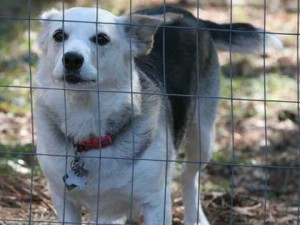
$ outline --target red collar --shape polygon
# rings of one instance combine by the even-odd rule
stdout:
[[[74,146],[78,152],[85,152],[94,149],[102,150],[104,148],[112,145],[113,143],[113,136],[109,134],[106,135],[101,137],[94,137],[87,140],[81,141],[77,143],[74,143]]]

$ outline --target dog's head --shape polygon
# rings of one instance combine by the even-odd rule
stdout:
[[[131,72],[131,62],[134,57],[147,54],[151,49],[154,35],[158,27],[163,21],[169,22],[179,18],[179,14],[168,14],[156,16],[134,15],[120,16],[116,16],[105,10],[93,8],[72,8],[62,12],[53,9],[42,14],[42,29],[38,42],[40,47],[43,51],[42,62],[45,71],[48,71],[44,75],[52,77],[54,81],[71,85],[87,85],[89,86],[109,80],[125,80]]]

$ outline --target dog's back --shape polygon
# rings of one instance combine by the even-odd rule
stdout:
[[[196,29],[191,28],[191,19],[195,19],[191,14],[183,10],[171,7],[167,7],[165,12],[179,13],[185,16],[181,19],[173,22],[165,27],[160,27],[154,37],[154,45],[152,50],[149,55],[136,58],[136,62],[139,68],[145,72],[150,77],[157,82],[161,89],[162,93],[167,94],[170,101],[173,123],[173,130],[175,138],[175,146],[178,148],[182,142],[185,133],[191,122],[191,120],[194,116],[195,100],[196,95],[200,94],[197,89],[201,92],[199,85],[205,83],[205,80],[212,78],[218,80],[218,76],[214,76],[215,70],[219,66],[215,48],[208,32],[204,31],[198,33]],[[162,14],[164,11],[164,7],[145,10],[136,12],[140,14],[153,15]],[[201,94],[205,95],[209,95],[204,89]],[[218,91],[215,92],[213,96],[218,96]]]
[[[189,127],[194,116],[195,110],[195,99],[196,95],[202,97],[217,98],[219,94],[218,87],[218,75],[219,71],[215,71],[219,66],[216,48],[220,50],[231,50],[235,52],[258,54],[266,54],[269,47],[274,46],[280,49],[281,43],[268,34],[264,36],[261,30],[256,28],[249,24],[244,23],[228,24],[220,24],[195,18],[191,13],[181,9],[169,6],[165,6],[137,11],[136,14],[153,15],[157,15],[167,13],[174,13],[181,14],[183,18],[175,21],[159,28],[154,37],[154,45],[152,50],[149,55],[143,56],[136,58],[136,62],[139,68],[143,71],[159,85],[163,93],[168,95],[172,108],[173,130],[175,138],[175,146],[178,148],[182,142],[184,135]],[[214,117],[214,113],[215,101],[212,99],[211,113],[208,115]]]

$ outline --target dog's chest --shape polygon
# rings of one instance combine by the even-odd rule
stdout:
[[[69,196],[74,200],[78,202],[83,206],[87,208],[92,214],[97,214],[97,211],[95,209],[99,208],[98,217],[109,219],[110,218],[114,219],[123,217],[125,215],[130,215],[130,210],[138,207],[136,206],[140,204],[138,200],[133,201],[133,197],[131,191],[130,185],[121,188],[115,189],[113,187],[108,190],[104,191],[102,185],[100,184],[97,192],[90,193],[88,192],[74,192]]]
[[[101,133],[103,125],[101,124],[101,120],[100,115],[104,115],[103,114],[97,113],[97,111],[91,108],[77,108],[79,109],[72,110],[68,115],[64,123],[61,124],[61,129],[63,132],[65,128],[65,133],[67,133],[69,137],[71,137],[76,140],[82,140],[87,138],[90,136],[97,136]]]
[[[74,141],[81,141],[87,139],[91,137],[96,137],[102,134],[103,136],[105,133],[105,122],[107,119],[108,113],[102,110],[98,110],[97,107],[88,105],[84,106],[70,105],[72,106],[67,107],[67,112],[65,115],[63,111],[59,112],[61,120],[60,126],[60,130],[64,133],[70,138],[74,139]]]
[[[112,114],[117,114],[114,112],[119,112],[122,116],[122,111],[123,105],[129,100],[121,96],[112,95],[108,97],[106,93],[98,97],[94,95],[91,95],[86,98],[82,98],[80,95],[77,99],[71,101],[67,101],[67,105],[63,108],[59,107],[57,109],[61,121],[60,126],[61,131],[69,136],[67,137],[72,137],[75,141],[79,141],[95,136],[104,136],[107,132],[107,121],[112,119]],[[119,116],[118,119],[120,120],[124,119]]]

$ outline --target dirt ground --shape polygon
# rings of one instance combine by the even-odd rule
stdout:
[[[280,100],[275,96],[273,102],[264,104],[264,101],[237,101],[234,105],[236,114],[231,114],[231,103],[221,101],[216,126],[216,147],[218,151],[201,174],[201,185],[203,206],[211,225],[235,224],[240,225],[292,225],[299,224],[300,162],[299,107],[299,98],[297,93],[290,94],[284,82],[278,86],[283,89]],[[46,182],[38,167],[33,148],[30,144],[34,138],[31,123],[31,114],[27,113],[18,115],[0,107],[0,166],[2,170],[9,168],[9,172],[0,172],[0,224],[56,224],[55,215],[49,195]],[[267,60],[268,69],[267,73],[274,73],[274,67],[276,73],[283,77],[289,77],[296,85],[299,80],[299,67],[297,70],[297,41],[289,36],[281,35],[285,48],[281,54],[277,53]],[[269,12],[266,16],[268,29],[274,32],[297,32],[297,14],[286,9]],[[232,62],[232,69],[234,73],[242,75],[247,72],[247,76],[258,79],[264,72],[261,62],[257,63],[258,59],[246,59]],[[264,16],[262,8],[255,6],[249,6],[240,13],[239,9],[234,9],[234,14],[244,22],[250,22],[260,27],[264,26],[263,20]],[[200,12],[200,17],[218,22],[230,22],[229,9],[224,6],[208,5]],[[173,225],[183,225],[183,208],[177,174],[174,181],[173,208]],[[198,11],[190,1],[182,1],[186,7],[196,15]],[[228,54],[220,54],[221,65],[229,64]],[[261,75],[255,75],[246,71],[244,67]],[[83,216],[88,220],[88,214],[84,211]],[[18,140],[17,146],[22,146],[22,150],[13,143]],[[226,73],[226,66],[223,66],[223,73]],[[182,167],[182,163],[178,163],[177,168]],[[158,1],[148,1],[152,4]],[[268,113],[263,109],[269,109]]]

